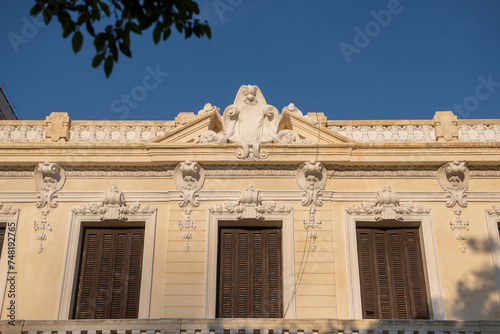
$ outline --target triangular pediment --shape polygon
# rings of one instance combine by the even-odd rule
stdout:
[[[213,131],[217,133],[223,131],[222,120],[217,108],[212,108],[212,109],[196,116],[190,119],[186,119],[173,129],[164,135],[154,138],[149,144],[162,144],[185,143],[193,142],[194,138],[200,137],[204,133],[208,131]]]
[[[284,130],[286,129],[291,130],[298,134],[301,138],[305,138],[314,143],[321,144],[350,144],[355,142],[339,134],[332,131],[325,126],[322,126],[319,121],[316,121],[312,118],[307,116],[303,116],[295,112],[291,112],[287,107],[283,108],[278,127],[278,131]]]

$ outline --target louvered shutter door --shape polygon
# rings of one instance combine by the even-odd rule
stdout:
[[[258,318],[281,317],[281,302],[282,298],[281,275],[281,238],[279,229],[247,229],[223,228],[220,232],[220,242],[218,300],[218,317],[225,318]]]
[[[414,228],[406,229],[379,229],[357,228],[358,255],[359,267],[363,313],[363,317],[369,319],[429,319],[422,259],[420,248],[418,229]]]
[[[142,261],[142,253],[144,238],[144,229],[86,229],[85,233],[75,312],[75,319],[102,319],[137,318],[138,310]]]

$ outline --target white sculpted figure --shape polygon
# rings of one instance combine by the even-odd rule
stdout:
[[[223,114],[223,123],[225,131],[223,141],[227,141],[241,144],[243,149],[236,152],[237,156],[240,158],[251,160],[263,159],[267,157],[267,152],[260,152],[260,143],[278,142],[276,134],[279,120],[279,112],[275,107],[267,104],[262,93],[257,86],[247,85],[242,85],[236,96],[234,103],[226,108]]]

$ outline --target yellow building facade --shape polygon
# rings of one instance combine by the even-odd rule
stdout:
[[[319,112],[305,115],[292,103],[280,110],[268,104],[257,86],[241,86],[233,103],[223,110],[209,104],[197,113],[181,113],[172,121],[80,121],[70,119],[67,113],[53,113],[43,121],[0,121],[0,225],[4,234],[0,263],[0,284],[2,332],[83,331],[123,331],[156,333],[237,330],[362,333],[372,330],[499,333],[500,321],[500,120],[460,120],[451,112],[437,112],[432,120],[364,121],[332,121]]]

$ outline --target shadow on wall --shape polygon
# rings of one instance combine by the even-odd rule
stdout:
[[[459,279],[456,289],[456,296],[448,313],[449,319],[475,320],[490,319],[494,316],[494,320],[500,320],[500,314],[499,293],[495,278],[495,273],[489,265],[485,265],[479,270],[472,271],[465,277]],[[491,254],[495,249],[490,248],[490,244],[488,239],[475,239],[471,238],[466,241],[467,247],[467,252],[471,252]],[[466,252],[464,259],[466,261],[467,254]]]

